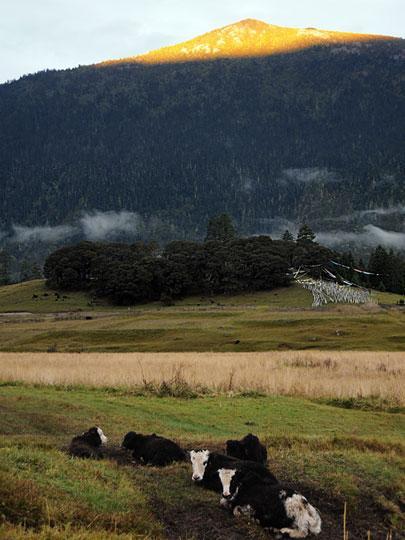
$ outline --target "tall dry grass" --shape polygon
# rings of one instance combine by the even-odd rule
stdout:
[[[254,391],[269,394],[295,395],[310,397],[356,398],[363,397],[377,397],[405,405],[405,354],[384,352],[285,352],[241,353],[42,353],[0,353],[0,381],[20,381],[50,385],[83,385],[117,387],[132,387],[153,384],[157,385],[177,377],[193,388],[203,387],[215,392],[245,392]]]

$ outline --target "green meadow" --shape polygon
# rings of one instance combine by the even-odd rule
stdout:
[[[321,510],[324,526],[321,538],[332,540],[342,537],[344,502],[347,504],[350,539],[366,539],[369,530],[372,538],[382,539],[391,530],[398,535],[402,524],[401,503],[404,493],[405,414],[335,407],[324,403],[290,397],[240,397],[215,396],[192,399],[164,398],[151,395],[137,395],[117,389],[104,390],[3,384],[0,388],[0,538],[72,538],[76,539],[115,538],[270,538],[257,527],[232,518],[219,507],[219,496],[192,485],[190,464],[178,464],[162,469],[138,466],[109,457],[100,461],[82,460],[70,457],[63,451],[73,435],[95,424],[100,425],[108,436],[110,448],[118,447],[126,431],[155,432],[173,438],[186,448],[201,447],[221,449],[227,438],[240,437],[253,430],[268,447],[270,469],[283,481],[300,489]]]
[[[222,352],[319,349],[324,350],[376,350],[401,351],[405,349],[405,309],[396,306],[399,296],[375,292],[375,300],[382,303],[368,306],[334,305],[316,309],[311,308],[311,294],[298,286],[266,292],[229,297],[225,296],[204,298],[196,297],[183,299],[168,307],[155,303],[120,309],[104,303],[95,304],[92,299],[80,293],[67,293],[51,291],[45,288],[43,281],[36,281],[0,288],[0,351],[102,352],[157,351],[177,352],[182,351],[215,351]]]

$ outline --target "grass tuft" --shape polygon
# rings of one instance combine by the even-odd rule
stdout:
[[[394,397],[390,399],[385,399],[378,396],[371,396],[367,397],[359,397],[337,398],[318,399],[317,401],[331,406],[347,409],[356,409],[366,411],[375,411],[405,414],[405,407],[401,406],[399,400]]]

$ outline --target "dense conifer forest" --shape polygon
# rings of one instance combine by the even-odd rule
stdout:
[[[405,115],[405,40],[388,39],[337,46],[330,44],[265,57],[212,60],[148,65],[137,62],[125,62],[60,71],[44,71],[0,86],[0,230],[7,231],[13,225],[56,225],[74,220],[84,211],[126,210],[137,213],[145,220],[141,238],[168,241],[177,238],[202,239],[208,216],[227,211],[234,217],[240,231],[245,234],[269,232],[272,220],[280,217],[300,223],[307,220],[314,227],[331,226],[330,219],[371,208],[396,206],[405,202],[405,148],[403,144],[403,119]],[[393,226],[402,227],[397,217]]]

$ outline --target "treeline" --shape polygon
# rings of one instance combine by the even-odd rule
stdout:
[[[36,260],[26,259],[19,260],[8,251],[8,250],[0,248],[0,286],[8,285],[12,283],[32,280],[42,278],[42,264]],[[39,257],[37,253],[35,257]]]
[[[50,255],[45,263],[44,272],[48,287],[66,290],[88,291],[99,297],[108,297],[114,304],[127,305],[156,300],[169,303],[175,298],[198,294],[232,294],[247,291],[269,290],[277,287],[288,286],[291,279],[290,266],[301,263],[311,264],[315,261],[327,261],[333,255],[331,251],[309,240],[292,241],[274,240],[267,236],[259,236],[242,239],[232,238],[226,240],[208,240],[203,243],[184,241],[172,242],[161,252],[155,244],[138,243],[131,245],[111,243],[106,244],[87,242],[59,249]]]
[[[331,279],[329,272],[336,276],[336,281],[341,283],[345,280],[359,286],[405,295],[405,259],[399,254],[379,246],[372,251],[366,263],[349,252],[340,254],[316,243],[316,236],[307,224],[301,227],[296,238],[287,230],[279,241],[263,235],[239,240],[229,215],[223,214],[211,219],[208,225],[205,242],[179,241],[172,242],[162,249],[154,242],[129,244],[84,242],[54,251],[47,259],[43,270],[37,263],[24,260],[19,270],[19,282],[46,276],[48,287],[60,289],[89,291],[97,296],[109,297],[114,303],[127,304],[160,299],[168,303],[174,298],[195,294],[231,294],[249,290],[263,290],[289,284],[291,277],[291,268],[300,269],[313,278]],[[11,283],[13,259],[5,250],[0,250],[0,286]]]
[[[345,254],[341,257],[341,261],[352,268],[343,272],[344,277],[364,287],[405,295],[405,258],[391,249],[388,250],[379,245],[371,254],[367,266],[361,259],[357,262],[351,253]],[[360,273],[355,271],[354,268],[366,270],[370,275]]]

